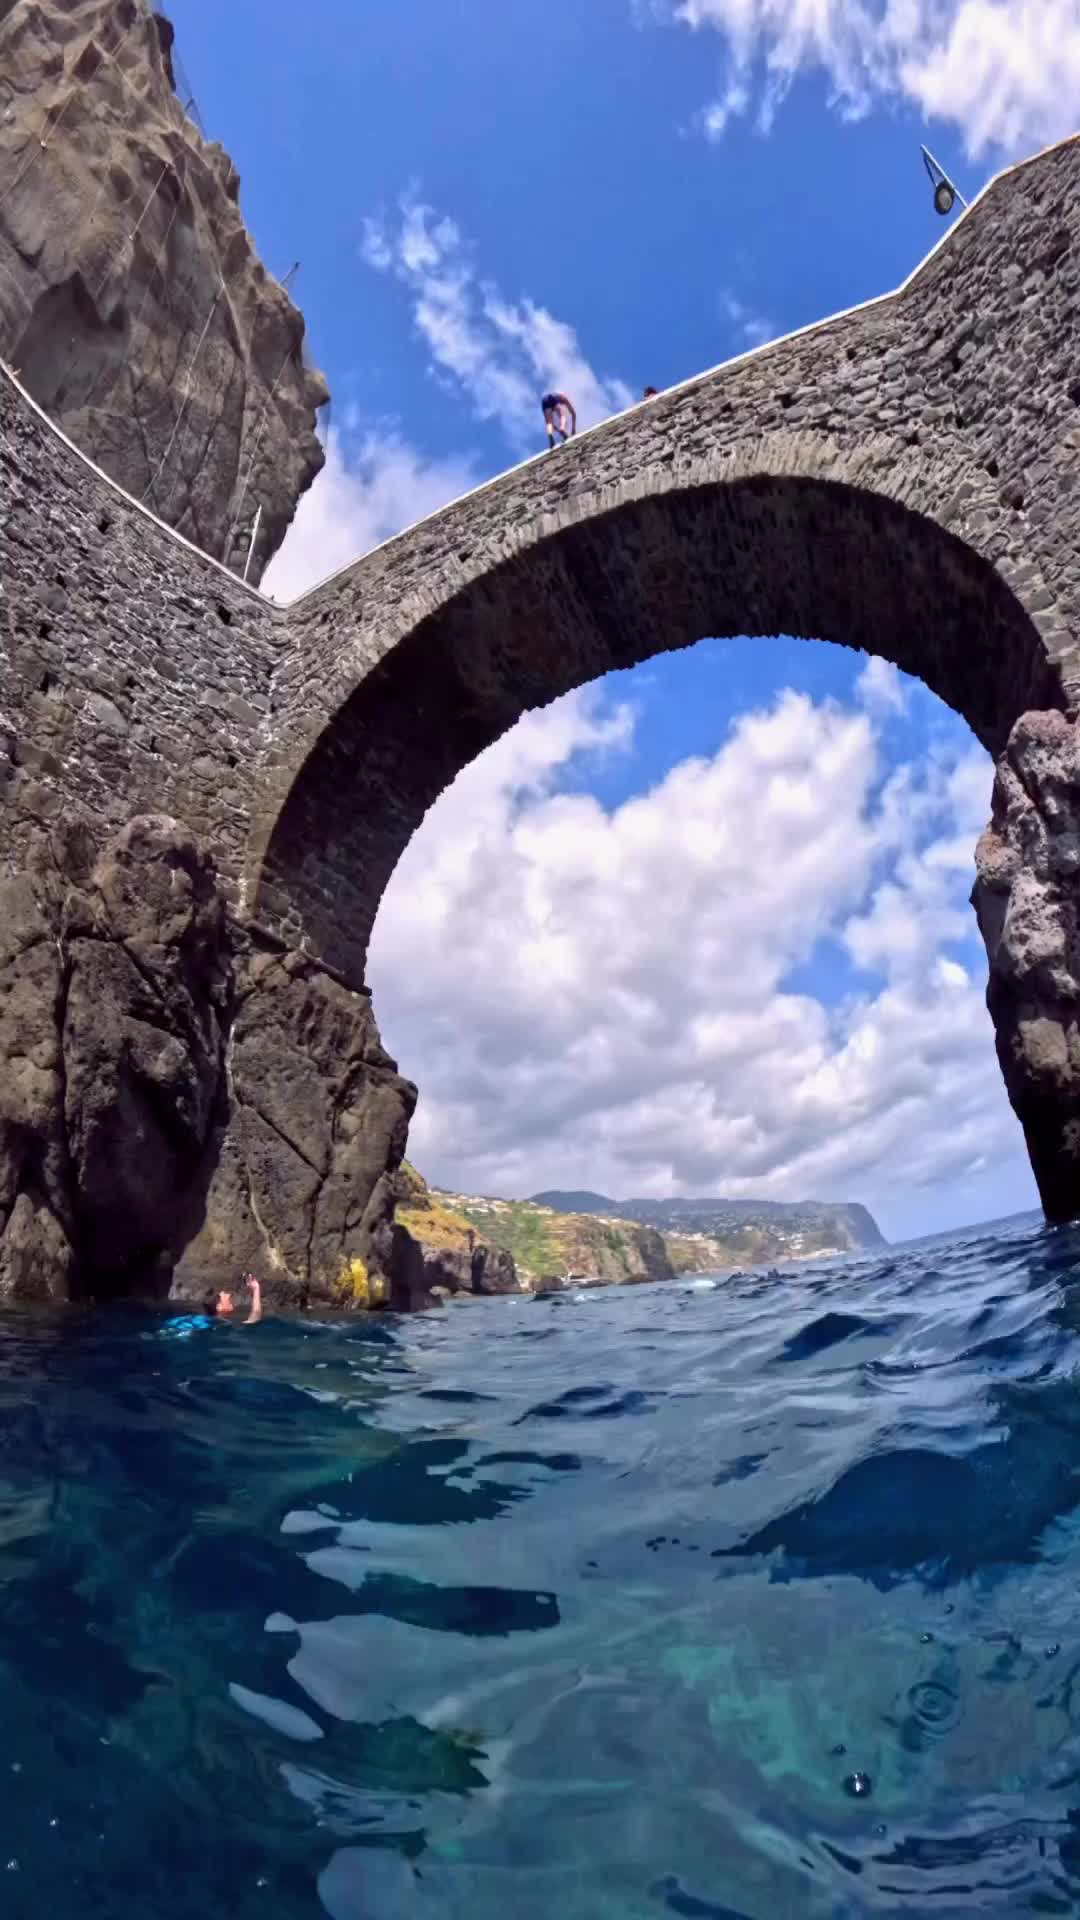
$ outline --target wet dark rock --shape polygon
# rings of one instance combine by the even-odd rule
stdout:
[[[144,1294],[195,1297],[251,1268],[262,1275],[269,1304],[379,1305],[388,1299],[392,1251],[393,1170],[400,1158],[415,1095],[382,1048],[366,994],[351,992],[303,955],[259,953],[228,919],[213,865],[184,825],[165,816],[140,816],[96,852],[83,831],[56,832],[34,867],[0,882],[0,1296],[37,1299]]]
[[[224,911],[211,863],[182,826],[159,816],[139,818],[107,845],[84,891],[73,887],[64,899],[60,935],[66,967],[63,1031],[64,1119],[81,1263],[100,1285],[124,1287],[128,1277],[145,1269],[178,1231],[184,1188],[207,1143],[221,1079],[226,1029],[228,970]]]
[[[420,1240],[418,1244],[423,1262],[425,1281],[428,1288],[440,1287],[448,1293],[494,1294],[519,1291],[513,1258],[507,1251],[482,1241],[476,1236],[477,1243],[471,1248],[449,1249]]]
[[[1016,723],[996,770],[991,819],[976,850],[977,877],[972,897],[989,960],[988,1005],[994,1024],[998,1057],[1012,1106],[1021,1122],[1044,1209],[1053,1222],[1075,1218],[1080,1194],[1080,728],[1062,712],[1027,712]]]
[[[177,1267],[173,1291],[196,1295],[225,1265],[234,1272],[252,1268],[264,1275],[264,1295],[285,1305],[318,1300],[348,1306],[389,1305],[393,1246],[393,1173],[404,1151],[415,1092],[382,1047],[368,995],[346,988],[305,955],[243,948],[236,954],[228,1086],[216,1134],[203,1224]]]
[[[139,818],[111,840],[95,863],[82,835],[55,840],[50,863],[0,883],[0,923],[4,927],[0,986],[0,1292],[24,1298],[122,1290],[148,1273],[178,1227],[184,1187],[205,1148],[223,1066],[227,977],[223,908],[209,862],[179,823],[160,816]]]

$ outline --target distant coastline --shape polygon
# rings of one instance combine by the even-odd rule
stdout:
[[[405,1236],[412,1304],[467,1293],[551,1293],[569,1286],[621,1285],[671,1280],[681,1275],[763,1268],[788,1261],[817,1261],[883,1248],[887,1243],[867,1209],[855,1203],[730,1201],[720,1198],[615,1201],[593,1192],[545,1192],[520,1201],[432,1188],[407,1164],[402,1168],[396,1211],[398,1232]]]

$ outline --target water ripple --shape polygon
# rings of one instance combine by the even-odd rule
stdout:
[[[525,1303],[482,1300],[408,1323],[296,1320],[170,1338],[161,1320],[136,1315],[0,1316],[0,1849],[5,1916],[64,1914],[66,1920],[425,1920],[664,1920],[824,1920],[1080,1913],[1080,1234],[1023,1220],[849,1262]]]

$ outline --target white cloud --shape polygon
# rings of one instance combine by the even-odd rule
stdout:
[[[856,697],[872,714],[903,713],[907,708],[909,686],[894,665],[880,656],[871,654],[856,680]]]
[[[564,392],[573,400],[580,428],[591,425],[627,407],[636,396],[619,378],[598,375],[587,361],[573,328],[531,299],[509,300],[492,282],[477,275],[469,249],[457,225],[409,193],[403,197],[393,217],[366,220],[362,256],[376,271],[393,272],[408,290],[415,326],[430,356],[432,368],[458,385],[478,418],[497,422],[517,449],[538,445],[539,399],[548,388]]]
[[[824,74],[835,108],[847,117],[859,118],[880,101],[901,100],[957,127],[972,158],[996,147],[1011,152],[1042,145],[1073,131],[1080,88],[1080,0],[671,0],[666,14],[691,29],[714,29],[726,42],[727,72],[718,96],[702,113],[705,136],[719,140],[731,119],[756,107],[759,123],[767,129],[795,78],[806,71]]]
[[[263,590],[282,602],[291,600],[393,534],[470,489],[477,481],[477,473],[467,458],[428,459],[394,433],[368,433],[348,443],[333,429],[327,439],[325,466],[299,504],[291,528],[263,578]]]
[[[886,773],[872,713],[784,692],[768,710],[743,716],[717,755],[679,763],[651,790],[608,810],[591,793],[578,756],[629,752],[635,719],[626,707],[609,712],[601,689],[585,689],[530,717],[461,776],[433,809],[399,865],[377,921],[369,969],[385,1039],[423,1089],[410,1152],[428,1175],[448,1185],[517,1195],[548,1186],[590,1186],[613,1194],[723,1191],[732,1195],[856,1197],[882,1208],[894,1227],[923,1188],[938,1183],[952,1218],[995,1211],[1005,1166],[1021,1201],[1032,1193],[996,1064],[968,895],[974,839],[988,812],[989,762],[976,746],[935,749],[921,766]],[[861,968],[848,999],[832,1007],[787,982],[826,937]],[[934,1215],[923,1192],[916,1217]]]
[[[752,309],[729,289],[723,289],[720,296],[721,309],[730,324],[740,348],[749,349],[762,345],[775,337],[776,329],[772,321]]]

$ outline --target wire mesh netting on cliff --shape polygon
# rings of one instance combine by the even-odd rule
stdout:
[[[296,266],[280,259],[265,269],[244,226],[231,164],[210,138],[191,78],[166,24],[156,19],[147,0],[105,0],[87,10],[91,40],[65,41],[52,17],[65,12],[66,0],[43,0],[37,24],[15,36],[8,19],[24,19],[0,1],[0,352],[43,412],[124,490],[208,553],[241,571],[258,506],[264,509],[263,545],[276,542],[317,456],[313,436],[329,433],[329,405],[304,418],[304,403],[323,390],[309,354],[301,349],[302,324],[277,291],[292,294]]]
[[[174,44],[171,50],[171,61],[175,82],[175,90],[182,109],[194,122],[205,139],[209,139],[206,126],[187,70],[177,53]]]

